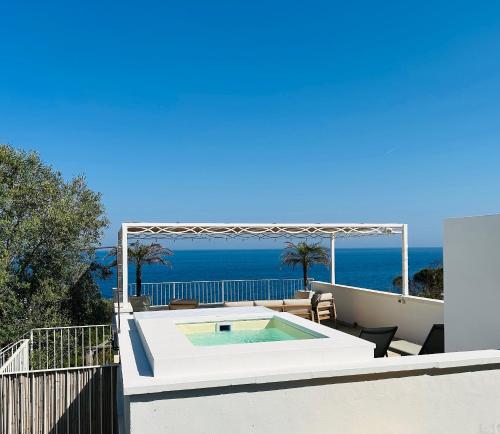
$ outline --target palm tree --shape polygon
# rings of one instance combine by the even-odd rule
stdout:
[[[128,257],[129,261],[135,264],[136,270],[136,295],[137,297],[141,296],[142,276],[142,269],[143,265],[159,264],[171,267],[171,262],[163,258],[166,256],[173,256],[174,253],[169,249],[164,247],[157,243],[145,244],[141,244],[138,242],[134,242],[128,248]],[[117,248],[114,246],[108,256],[113,256],[116,258],[117,254]],[[117,262],[116,259],[110,264],[110,267],[116,266]]]
[[[293,268],[298,265],[302,265],[303,272],[304,288],[305,290],[307,288],[308,280],[308,273],[312,264],[320,264],[329,265],[330,261],[329,253],[327,249],[318,243],[310,244],[303,241],[296,244],[287,241],[284,253],[282,254],[281,261],[283,265],[287,265]]]

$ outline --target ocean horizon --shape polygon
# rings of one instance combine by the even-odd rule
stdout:
[[[143,283],[153,283],[173,281],[180,282],[190,281],[276,279],[301,278],[303,273],[300,267],[294,269],[281,265],[280,260],[283,249],[209,249],[189,250],[174,250],[174,256],[168,258],[172,265],[171,269],[162,265],[143,266]],[[399,292],[392,284],[393,279],[401,274],[401,248],[336,248],[336,283],[390,292]],[[442,264],[443,251],[441,247],[413,247],[408,250],[410,276],[423,268]],[[330,271],[328,267],[314,264],[310,271],[310,277],[316,280],[330,281]],[[116,275],[113,269],[113,274],[108,280],[98,280],[101,293],[106,298],[112,298],[112,288],[116,286]],[[135,283],[135,267],[129,263],[129,283]],[[106,252],[100,251],[97,256],[101,263],[106,264],[110,259],[105,260]]]

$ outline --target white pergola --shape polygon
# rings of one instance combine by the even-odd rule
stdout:
[[[340,238],[364,236],[390,235],[397,234],[401,235],[402,243],[402,296],[408,295],[408,237],[406,224],[368,224],[346,223],[310,223],[304,224],[274,223],[270,224],[254,223],[122,223],[118,236],[117,279],[117,287],[122,296],[122,307],[128,306],[128,241],[145,238],[188,239],[199,239],[218,238],[229,239],[238,237],[255,238],[259,239],[272,238],[326,239],[330,241],[331,262],[331,284],[335,284],[335,239]]]

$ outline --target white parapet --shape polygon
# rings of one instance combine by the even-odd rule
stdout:
[[[410,296],[343,285],[334,285],[324,282],[312,282],[312,289],[324,292],[332,292],[335,300],[338,319],[351,324],[355,323],[365,327],[398,326],[397,337],[422,345],[434,323],[443,323],[444,302],[440,300]]]
[[[500,394],[500,351],[484,351],[375,359],[335,361],[323,366],[281,366],[271,365],[251,366],[246,370],[213,370],[208,366],[196,375],[182,373],[183,367],[172,365],[170,375],[155,376],[145,353],[135,320],[125,318],[120,336],[120,347],[122,356],[121,379],[118,383],[120,412],[124,429],[131,434],[150,432],[189,433],[283,433],[292,434],[381,432],[385,433],[474,432],[493,432],[499,422]]]

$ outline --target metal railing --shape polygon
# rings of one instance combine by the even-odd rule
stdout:
[[[92,325],[33,329],[24,335],[22,339],[0,350],[0,433],[24,433],[28,434],[41,433],[118,433],[116,397],[117,365],[113,363],[114,355],[111,325]]]
[[[240,280],[203,281],[175,282],[142,283],[141,288],[141,295],[148,295],[152,306],[161,306],[168,305],[171,299],[196,299],[202,304],[210,304],[223,303],[227,301],[262,300],[284,299],[293,298],[296,291],[304,289],[303,279],[274,279]],[[130,283],[128,289],[131,296],[136,295],[136,283]]]
[[[100,366],[112,363],[113,358],[112,343],[112,330],[111,325],[90,325],[88,326],[76,326],[33,329],[30,333],[30,358],[32,370],[93,366]]]
[[[77,326],[46,328],[36,328],[25,334],[22,339],[0,350],[0,373],[59,369],[95,366],[102,366],[113,363],[112,332],[112,325],[90,325],[86,326]]]
[[[29,339],[22,339],[4,348],[0,353],[0,373],[7,373],[25,371],[29,369]]]
[[[23,339],[13,343],[6,346],[0,350],[0,367],[2,367],[12,356],[23,343]]]

